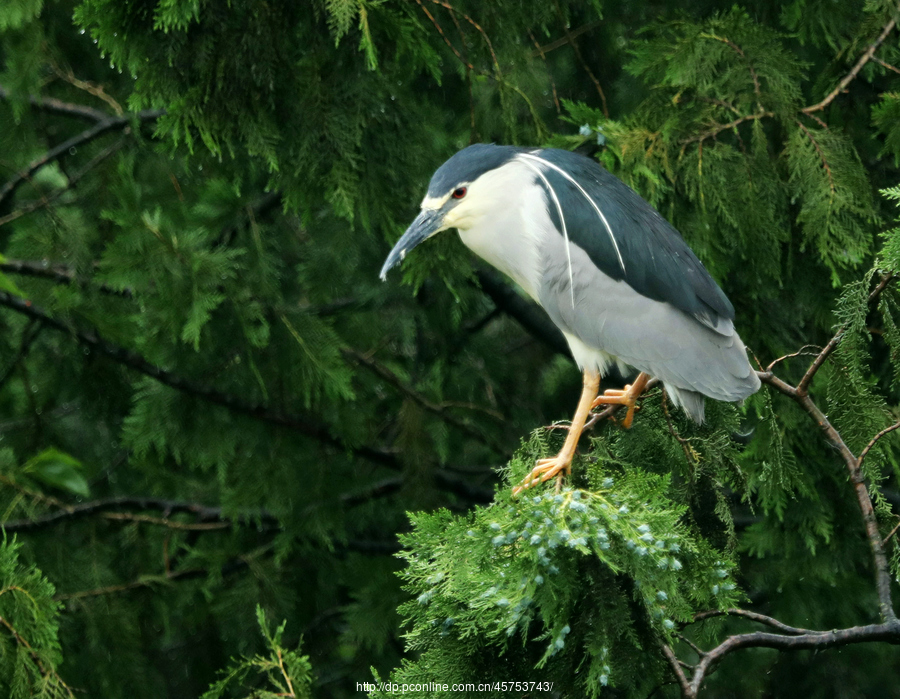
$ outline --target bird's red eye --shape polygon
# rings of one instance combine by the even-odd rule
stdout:
[[[452,197],[456,199],[461,199],[466,195],[467,191],[467,187],[459,187],[452,192]]]

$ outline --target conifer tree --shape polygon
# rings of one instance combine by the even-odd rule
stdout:
[[[511,696],[897,696],[900,485],[900,32],[897,0],[732,3],[476,2],[469,0],[188,1],[10,0],[0,5],[0,505],[0,693],[10,697],[393,696],[404,682],[424,696],[482,695],[478,682]],[[467,143],[490,141],[578,149],[627,182],[679,229],[730,298],[765,387],[741,407],[710,403],[703,427],[687,421],[658,386],[647,393],[632,430],[617,427],[613,408],[595,417],[567,486],[511,496],[510,486],[559,444],[579,376],[558,330],[508,282],[473,258],[451,233],[437,237],[404,264],[403,284],[382,285],[376,275],[386,252],[412,218],[434,167]]]

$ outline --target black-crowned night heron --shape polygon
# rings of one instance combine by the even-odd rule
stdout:
[[[590,409],[601,404],[621,404],[628,408],[623,426],[630,426],[637,399],[651,376],[663,381],[668,396],[698,423],[704,419],[704,397],[736,403],[757,391],[761,383],[749,363],[744,346],[733,326],[734,307],[675,229],[639,195],[591,159],[568,151],[479,144],[467,147],[450,158],[433,174],[421,211],[387,257],[381,273],[382,278],[416,246],[442,230],[457,228],[464,245],[511,278],[543,308],[563,333],[583,374],[583,392],[563,447],[555,458],[540,460],[514,493],[568,471]],[[598,397],[600,375],[613,363],[632,366],[641,372],[633,384]]]

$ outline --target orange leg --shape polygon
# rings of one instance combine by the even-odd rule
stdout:
[[[571,463],[584,426],[599,389],[600,376],[597,372],[585,371],[583,377],[583,390],[565,442],[560,452],[556,457],[538,460],[536,466],[520,484],[513,489],[513,495],[517,495],[524,490],[557,476],[557,491],[561,487],[562,477],[571,472]]]
[[[627,411],[626,416],[622,422],[622,426],[627,429],[631,426],[633,419],[637,400],[643,392],[650,377],[647,373],[641,372],[632,385],[626,385],[625,390],[610,389],[604,392],[604,395],[598,397],[593,401],[592,408],[595,408],[601,405],[606,405],[615,404],[627,406]]]

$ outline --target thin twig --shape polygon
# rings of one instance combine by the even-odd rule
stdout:
[[[280,530],[282,525],[278,517],[264,509],[242,512],[227,516],[222,508],[188,501],[172,500],[161,498],[123,496],[97,500],[75,505],[70,505],[27,490],[4,478],[6,483],[37,499],[56,507],[58,511],[30,519],[12,520],[0,523],[0,528],[7,533],[36,531],[70,521],[86,518],[96,515],[109,520],[152,524],[173,529],[205,531],[223,529],[240,525],[251,526],[263,531]],[[403,482],[402,478],[388,478],[373,484],[362,490],[342,494],[339,499],[343,506],[350,508],[394,494],[402,488]],[[197,520],[194,524],[170,519],[173,514],[192,515]],[[158,511],[163,513],[162,518],[138,514],[133,511]],[[118,510],[131,510],[124,513]]]
[[[29,95],[28,100],[32,106],[43,111],[66,116],[70,116],[86,120],[93,123],[101,122],[111,117],[105,112],[88,106],[75,103],[69,103],[50,97]],[[0,100],[11,100],[9,91],[0,84]]]
[[[747,610],[735,608],[721,610],[712,610],[696,614],[693,619],[695,622],[710,618],[725,616],[736,616],[767,625],[789,635],[798,635],[819,633],[821,632],[790,626],[785,624],[771,617]]]
[[[477,142],[476,120],[475,109],[475,102],[472,75],[473,69],[466,67],[466,79],[469,101],[470,127],[470,145]],[[465,58],[465,62],[468,62],[468,54],[465,34],[454,11],[450,9],[449,13],[460,37],[462,51]]]
[[[67,521],[80,519],[96,515],[101,515],[110,519],[127,519],[118,513],[114,516],[117,510],[153,510],[165,513],[163,520],[151,522],[157,524],[164,522],[171,523],[169,517],[174,514],[192,514],[199,522],[231,525],[238,524],[258,524],[263,523],[270,527],[280,528],[280,521],[272,514],[264,510],[260,510],[227,518],[220,507],[206,506],[195,502],[171,500],[162,498],[132,497],[123,496],[92,501],[73,506],[58,503],[64,509],[37,518],[16,520],[0,523],[0,527],[7,533],[39,530]],[[121,513],[136,522],[140,516],[133,513]]]
[[[422,0],[415,0],[424,13],[432,23],[444,41],[451,50],[469,71],[475,71],[474,65],[466,59],[449,39],[443,29],[434,16],[423,3]]]
[[[346,450],[347,445],[331,433],[330,429],[311,416],[282,413],[264,404],[249,402],[241,398],[195,382],[149,362],[142,356],[127,349],[102,340],[94,331],[86,332],[51,316],[27,300],[16,297],[0,291],[0,305],[41,321],[50,328],[69,334],[82,345],[94,349],[112,360],[129,367],[169,387],[245,415],[276,425],[289,428],[329,445]],[[398,466],[396,455],[375,448],[362,445],[352,449],[357,455],[385,465]]]
[[[846,332],[847,326],[845,325],[839,328],[834,335],[813,361],[798,384],[796,389],[799,393],[804,394],[808,391],[808,388],[815,375],[833,351],[834,351]],[[879,282],[868,296],[868,303],[871,305],[881,294],[888,285],[894,278],[894,273],[890,272],[882,276]]]
[[[161,574],[149,575],[144,575],[133,581],[122,584],[112,585],[69,593],[62,593],[55,595],[54,599],[61,601],[68,601],[108,595],[113,594],[152,587],[161,584],[209,576],[209,570],[205,568],[189,568],[176,571],[167,571]],[[221,576],[224,577],[248,567],[248,562],[242,559],[238,559],[222,566]]]
[[[871,60],[875,52],[884,41],[896,25],[897,17],[892,17],[875,40],[860,57],[851,70],[825,98],[816,104],[806,107],[801,110],[804,114],[809,114],[813,112],[820,111],[825,108],[840,94],[845,90],[849,83],[853,81],[868,61]],[[900,11],[900,5],[898,5],[894,12]]]
[[[27,181],[42,167],[61,158],[71,150],[90,142],[110,131],[129,128],[133,122],[141,123],[155,120],[164,114],[165,110],[155,109],[117,117],[110,117],[96,124],[90,128],[58,145],[34,160],[22,170],[17,173],[4,185],[0,189],[0,206],[8,199],[22,183]]]
[[[861,467],[864,460],[870,451],[882,437],[900,428],[900,420],[898,422],[882,430],[874,436],[861,452],[858,458],[858,465]]]
[[[473,19],[465,13],[460,11],[452,5],[443,0],[429,0],[434,4],[438,5],[452,12],[457,12],[481,35],[487,46],[492,58],[492,62],[499,77],[501,73],[500,64],[491,41],[488,35],[482,27]]]
[[[538,45],[531,55],[535,57],[549,53],[569,43],[571,38],[576,38],[582,34],[602,26],[603,20],[596,20],[569,31],[566,36],[562,37],[542,46]]]
[[[702,142],[714,136],[723,131],[735,128],[743,123],[768,117],[774,116],[774,112],[761,112],[756,114],[746,115],[725,124],[716,124],[706,131],[702,133],[684,140],[682,145],[687,145],[696,142]]]
[[[77,277],[72,269],[67,266],[58,264],[52,264],[46,261],[15,260],[8,259],[0,263],[0,272],[15,274],[49,280],[59,284],[70,285],[75,282],[84,285],[89,284],[91,280]],[[125,298],[133,298],[133,293],[129,288],[119,289],[104,284],[100,284],[94,287],[104,294],[119,296]]]
[[[109,595],[152,587],[156,585],[207,577],[211,574],[208,568],[197,567],[174,571],[167,571],[159,574],[143,575],[131,582],[68,593],[61,593],[54,596],[54,600],[67,601]],[[390,541],[349,540],[343,544],[335,547],[330,551],[350,551],[370,555],[395,555],[400,549],[399,543]],[[269,543],[253,552],[238,557],[222,565],[219,571],[219,577],[227,577],[250,567],[250,563],[253,559],[270,552],[273,544]]]
[[[680,633],[676,633],[675,636],[680,640],[689,646],[701,658],[707,653],[704,651],[684,635]]]
[[[571,353],[564,336],[557,326],[550,320],[542,309],[519,294],[494,270],[486,267],[476,269],[475,276],[478,288],[488,296],[497,308],[515,320],[534,338],[558,354],[571,358]]]
[[[27,355],[33,343],[37,338],[43,326],[39,321],[32,320],[23,331],[19,349],[15,356],[0,376],[0,386],[1,388],[12,375],[16,367]],[[2,265],[0,265],[0,271],[2,271]]]
[[[662,405],[664,414],[670,434],[678,441],[682,448],[689,466],[694,466],[696,462],[690,450],[688,441],[679,435],[675,428],[670,415],[668,407],[667,394],[664,386],[662,392]]]
[[[76,77],[73,71],[68,67],[64,70],[51,61],[51,68],[57,76],[74,87],[102,100],[112,108],[116,115],[121,116],[124,111],[119,102],[106,92],[102,85],[89,81],[82,80]]]
[[[770,372],[780,363],[788,359],[800,356],[818,356],[819,352],[821,352],[822,348],[815,345],[805,345],[796,352],[784,355],[772,361],[765,369],[765,371]],[[809,352],[809,350],[814,348],[815,352]]]
[[[605,117],[609,118],[609,112],[605,93],[599,81],[591,70],[583,56],[577,43],[568,28],[560,6],[558,0],[556,0],[557,15],[559,16],[567,41],[571,47],[582,67],[594,84],[601,100],[601,108]]]
[[[699,662],[687,688],[682,686],[683,696],[689,699],[695,699],[708,671],[730,653],[739,649],[757,647],[774,649],[784,651],[807,650],[819,650],[855,644],[881,641],[900,645],[900,622],[894,619],[880,624],[854,627],[837,630],[815,632],[799,635],[787,636],[765,632],[756,632],[731,636],[706,654]]]
[[[887,69],[900,74],[900,68],[886,62],[876,56],[872,56],[872,60]]]
[[[740,46],[730,39],[713,34],[701,34],[705,38],[712,39],[723,43],[736,52],[747,64],[754,87],[754,92],[758,100],[761,98],[761,88],[759,79],[755,69],[746,54]],[[759,105],[759,111],[763,111],[761,105]]]
[[[396,388],[422,408],[438,416],[446,423],[459,429],[502,455],[509,451],[493,439],[483,434],[471,425],[459,419],[447,411],[445,406],[431,402],[421,394],[413,389],[400,379],[392,370],[368,356],[352,349],[346,348],[341,350],[345,357],[367,368]]]
[[[691,686],[674,652],[668,644],[661,642],[661,648],[664,656],[668,662],[682,691],[685,698],[691,694]]]
[[[281,672],[287,684],[288,694],[289,697],[296,697],[292,681],[284,665],[281,649],[279,648],[277,651],[278,664]]]
[[[886,545],[889,540],[893,537],[900,528],[900,521],[891,531],[888,535],[886,535],[882,542],[882,545]]]
[[[546,59],[546,54],[531,31],[529,31],[529,36],[536,48],[537,53],[543,61],[545,65],[550,83],[552,93],[555,107],[558,115],[562,113],[555,82]],[[567,39],[570,37],[574,38],[573,33],[567,33]]]
[[[48,207],[65,193],[73,189],[86,174],[103,161],[121,149],[125,144],[127,139],[123,137],[103,150],[92,158],[87,164],[69,177],[65,186],[54,191],[48,196],[43,196],[4,216],[0,216],[0,227],[23,216],[46,206]]]
[[[533,120],[535,127],[539,134],[544,133],[545,127],[532,101],[522,89],[514,83],[506,81],[502,75],[501,68],[490,39],[482,27],[470,17],[453,6],[441,0],[429,0],[433,3],[447,9],[452,13],[457,12],[481,34],[490,52],[494,67],[494,73],[478,69],[452,44],[431,12],[426,8],[421,0],[415,0],[455,55],[467,69],[494,81],[516,93],[525,103]]]
[[[819,158],[822,162],[822,166],[828,178],[830,193],[830,199],[833,201],[836,195],[836,186],[832,170],[823,150],[811,131],[800,121],[796,119],[796,123],[804,133],[808,139],[813,145]]]
[[[226,522],[194,523],[187,523],[171,520],[167,518],[162,518],[145,515],[138,515],[131,513],[106,513],[101,516],[109,520],[148,524],[156,525],[175,530],[190,531],[210,531],[226,529],[230,527],[232,523]]]

